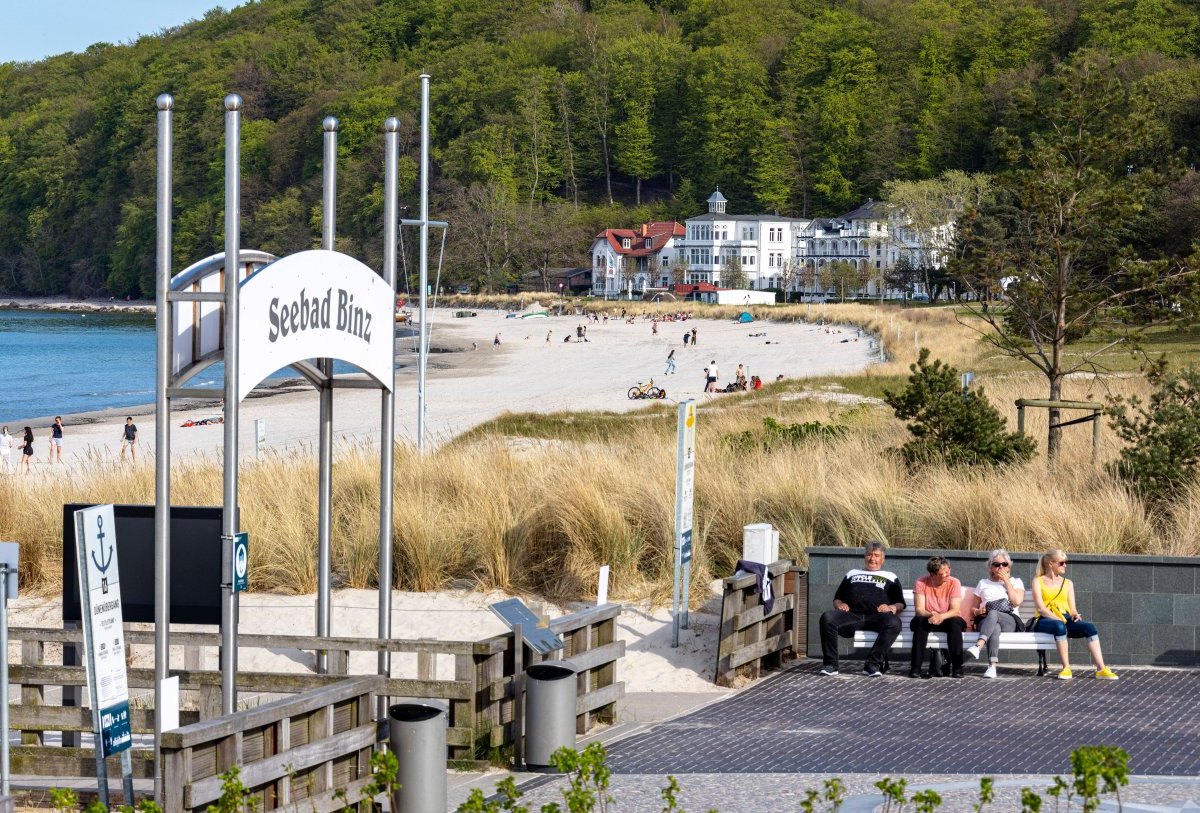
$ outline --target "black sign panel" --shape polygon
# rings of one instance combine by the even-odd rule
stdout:
[[[221,621],[221,508],[173,506],[170,511],[171,584],[169,622],[220,626]],[[155,595],[155,572],[154,505],[114,505],[118,566],[121,578],[123,621],[154,623]],[[94,504],[65,504],[63,508],[63,622],[78,622],[82,620],[77,568],[74,512]]]

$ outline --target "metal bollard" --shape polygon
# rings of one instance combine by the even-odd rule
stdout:
[[[526,669],[525,760],[528,769],[550,769],[552,754],[560,748],[575,746],[576,727],[577,667],[569,661],[548,661],[532,665]]]
[[[389,735],[391,747],[398,761],[398,769],[392,803],[392,813],[445,813],[447,806],[447,746],[448,706],[440,701],[421,699],[398,703],[389,707]]]

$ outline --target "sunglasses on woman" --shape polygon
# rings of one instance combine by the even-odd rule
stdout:
[[[994,567],[1006,568],[1010,566],[1010,563],[1006,562],[993,562],[991,566]]]

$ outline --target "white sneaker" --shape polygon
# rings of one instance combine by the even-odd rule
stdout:
[[[979,659],[982,650],[980,646],[977,644],[965,650],[973,659]]]
[[[828,666],[824,666],[820,671],[821,675],[832,676],[838,676],[839,672],[837,668]]]
[[[984,679],[995,679],[998,677],[997,670],[995,665],[990,665],[985,671],[983,675]]]

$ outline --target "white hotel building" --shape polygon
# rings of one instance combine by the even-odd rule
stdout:
[[[630,283],[635,294],[649,287],[669,287],[672,282],[672,267],[686,260],[685,283],[722,286],[721,274],[732,258],[738,258],[750,289],[783,288],[787,271],[791,271],[788,290],[814,295],[832,294],[821,289],[822,269],[837,261],[853,264],[866,283],[855,293],[877,297],[883,274],[905,256],[915,266],[926,264],[936,267],[944,263],[944,251],[953,235],[953,223],[938,228],[933,235],[919,235],[876,202],[870,200],[854,210],[838,217],[809,220],[783,217],[776,214],[732,215],[726,212],[727,199],[717,190],[708,200],[708,211],[683,223],[649,223],[637,230],[609,229],[597,236],[592,246],[593,295],[612,296],[628,292]],[[884,295],[902,295],[899,291],[888,291]],[[622,275],[622,263],[630,270]]]

